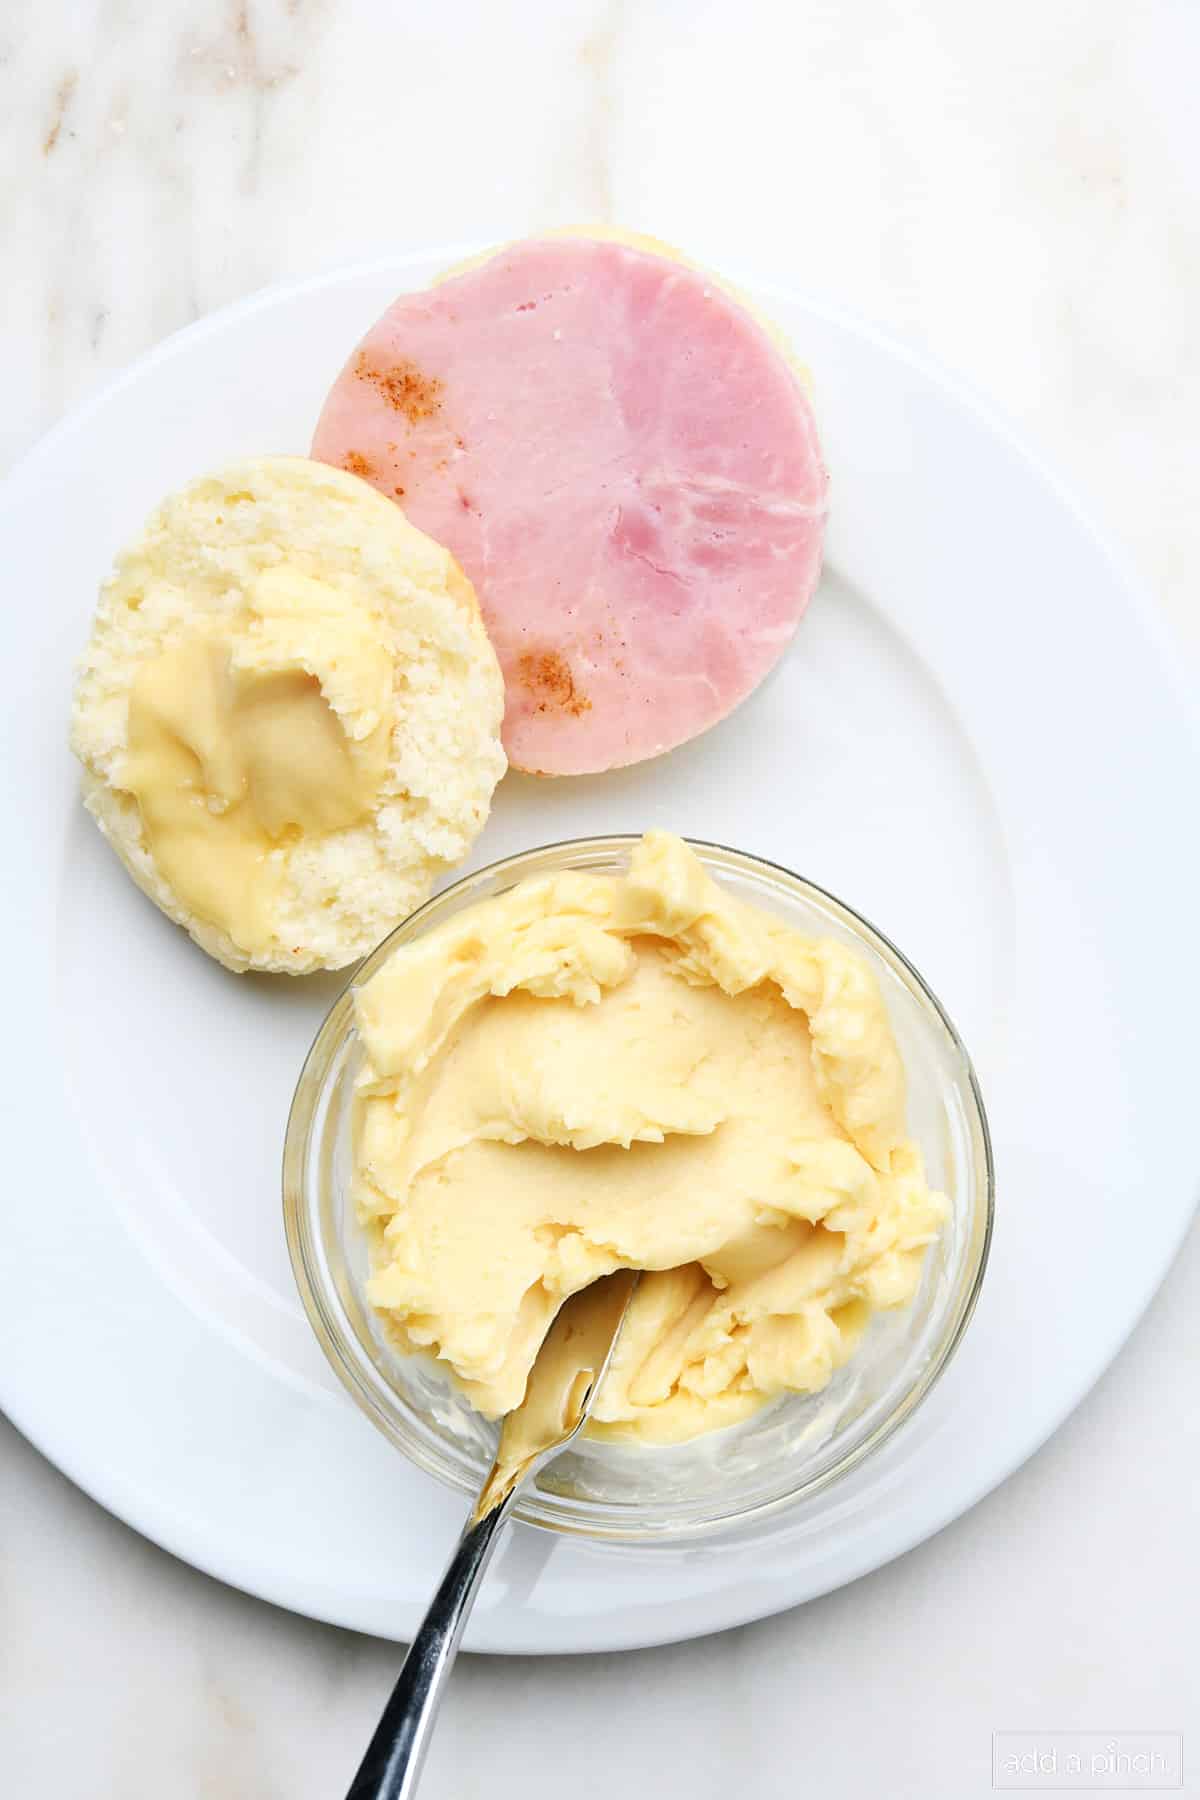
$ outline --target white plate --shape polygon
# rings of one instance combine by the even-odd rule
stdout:
[[[811,365],[835,489],[826,578],[782,668],[732,719],[684,751],[620,775],[559,783],[508,778],[474,861],[571,835],[663,826],[740,846],[796,868],[876,920],[916,962],[954,1015],[978,1063],[996,1141],[999,1219],[977,1318],[948,1374],[916,1418],[869,1465],[806,1507],[737,1539],[639,1551],[516,1531],[489,1579],[467,1636],[474,1649],[514,1652],[602,1649],[678,1639],[759,1617],[832,1588],[904,1551],[967,1508],[1029,1455],[1097,1379],[1150,1298],[1182,1236],[1194,1199],[1198,739],[1149,617],[1070,506],[1024,452],[941,377],[876,333],[780,288],[743,278]],[[462,254],[456,250],[397,259],[261,295],[189,329],[154,352],[50,435],[10,480],[0,516],[10,676],[1,793],[10,849],[0,915],[10,953],[7,1212],[0,1263],[0,1400],[30,1439],[103,1504],[184,1559],[277,1603],[371,1633],[408,1635],[459,1523],[462,1502],[404,1464],[334,1385],[299,1311],[283,1246],[279,1154],[294,1075],[337,982],[229,977],[139,896],[82,812],[64,738],[72,668],[108,560],[164,491],[234,454],[305,450],[324,390],[356,339],[392,297]]]

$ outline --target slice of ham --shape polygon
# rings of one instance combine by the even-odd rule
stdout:
[[[514,767],[555,775],[595,772],[639,761],[683,743],[728,714],[766,675],[790,641],[818,578],[828,482],[804,385],[768,329],[714,280],[670,257],[609,240],[567,236],[517,243],[427,291],[400,297],[367,335],[332,388],[315,432],[313,455],[361,475],[397,501],[415,524],[451,549],[473,583],[506,680],[505,746]]]

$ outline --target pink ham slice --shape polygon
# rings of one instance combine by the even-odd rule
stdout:
[[[554,775],[595,772],[639,761],[683,743],[727,715],[768,674],[792,636],[818,577],[828,484],[811,409],[798,376],[764,327],[717,284],[677,261],[615,242],[571,237],[524,242],[431,289],[399,298],[362,341],[327,398],[314,438],[313,456],[358,473],[398,501],[415,524],[451,549],[474,584],[506,681],[505,745],[514,767]]]

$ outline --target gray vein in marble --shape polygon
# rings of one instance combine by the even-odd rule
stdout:
[[[62,77],[54,96],[49,125],[42,146],[43,155],[50,156],[58,145],[65,121],[78,85],[78,72],[72,68]]]
[[[181,90],[220,94],[237,91],[249,99],[250,131],[240,182],[243,193],[252,194],[261,175],[266,108],[274,93],[296,79],[302,67],[292,56],[264,46],[257,19],[247,0],[233,0],[226,10],[224,24],[213,35],[189,40],[182,50],[177,71]],[[300,0],[294,0],[286,6],[286,17],[296,18],[300,9]]]

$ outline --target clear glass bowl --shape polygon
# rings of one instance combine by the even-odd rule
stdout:
[[[526,1488],[516,1515],[531,1524],[602,1539],[676,1539],[739,1524],[798,1501],[835,1481],[871,1453],[913,1412],[945,1367],[971,1317],[984,1272],[992,1227],[993,1175],[986,1116],[971,1062],[951,1022],[916,970],[881,934],[833,896],[782,868],[727,848],[692,841],[692,846],[712,875],[737,896],[779,916],[800,931],[849,941],[868,957],[880,981],[908,1076],[910,1129],[923,1149],[931,1184],[947,1194],[951,1208],[941,1236],[928,1249],[923,1283],[911,1307],[875,1316],[855,1354],[820,1393],[776,1401],[747,1421],[682,1445],[659,1448],[580,1439]],[[412,915],[376,949],[332,1007],[304,1064],[290,1113],[284,1159],[284,1210],[289,1251],[303,1304],[330,1363],[364,1413],[419,1467],[474,1497],[492,1461],[497,1430],[475,1414],[432,1358],[400,1354],[385,1338],[363,1294],[368,1248],[350,1202],[351,1100],[362,1053],[354,1023],[353,994],[395,950],[463,909],[531,877],[566,869],[623,872],[634,837],[572,840],[512,857],[458,882]]]

